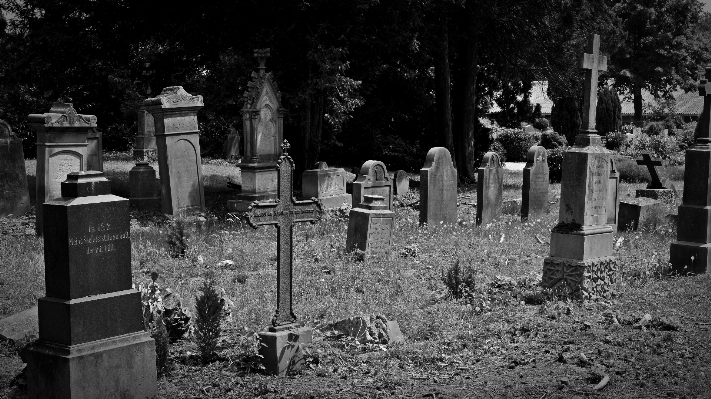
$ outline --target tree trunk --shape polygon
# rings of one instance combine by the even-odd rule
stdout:
[[[452,130],[451,88],[451,80],[449,58],[449,37],[446,23],[443,23],[440,30],[436,56],[435,59],[435,93],[437,120],[437,145],[446,147],[450,152],[453,158],[453,161],[456,165],[456,158],[454,150],[454,142]]]
[[[636,126],[641,127],[642,123],[643,113],[643,102],[641,90],[642,90],[642,82],[635,80],[633,83],[633,93],[634,115],[634,121]]]
[[[476,86],[477,82],[478,60],[477,14],[471,2],[467,2],[465,7],[464,30],[464,36],[460,43],[458,77],[456,83],[457,87],[456,92],[457,96],[455,104],[458,110],[455,114],[455,120],[454,140],[456,155],[456,161],[459,178],[474,180],[476,173],[474,166],[476,156],[475,147],[476,112]]]
[[[302,162],[296,165],[296,175],[299,176],[304,170],[312,168],[315,162],[319,161],[321,140],[323,124],[324,96],[319,94],[310,94],[304,100],[304,105],[302,113],[301,146],[302,152],[301,154]]]

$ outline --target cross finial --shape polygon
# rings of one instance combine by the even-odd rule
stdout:
[[[262,49],[255,49],[254,51],[254,55],[256,59],[257,57],[259,64],[259,71],[260,75],[264,75],[265,74],[266,66],[265,67],[266,60],[270,55],[270,48],[266,48]]]
[[[288,155],[288,150],[290,149],[290,145],[286,139],[285,139],[281,145],[282,151],[283,149],[283,154],[284,156]]]
[[[698,87],[699,91],[699,95],[704,97],[704,104],[701,118],[699,122],[701,125],[699,136],[696,141],[699,144],[707,146],[711,144],[711,67],[710,65],[705,68],[705,74],[704,78],[700,80]]]
[[[583,123],[581,127],[581,133],[590,134],[596,134],[595,125],[596,113],[597,95],[598,77],[599,71],[607,71],[607,57],[600,55],[599,49],[600,45],[600,35],[594,34],[588,38],[588,43],[586,49],[586,53],[582,54],[580,60],[580,68],[585,69],[584,96],[583,119]]]

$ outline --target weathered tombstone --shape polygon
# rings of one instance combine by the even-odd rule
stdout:
[[[304,366],[304,361],[301,345],[310,343],[312,338],[312,329],[298,322],[292,307],[292,284],[293,236],[295,223],[306,222],[315,223],[320,217],[322,211],[320,203],[316,200],[296,201],[293,196],[293,180],[294,162],[288,154],[289,143],[285,140],[282,146],[283,154],[277,163],[278,201],[257,202],[250,206],[246,215],[248,223],[255,229],[263,225],[275,225],[277,229],[277,308],[268,331],[258,333],[262,344],[259,349],[263,364],[267,372],[281,376],[290,371],[298,370]]]
[[[55,103],[47,114],[29,114],[27,123],[35,130],[37,139],[36,190],[36,231],[38,235],[43,235],[43,207],[40,205],[47,201],[61,196],[61,182],[65,180],[68,173],[86,170],[87,156],[87,135],[96,128],[97,118],[93,115],[85,115],[77,114],[71,103]]]
[[[619,202],[619,225],[617,227],[619,231],[636,230],[647,223],[656,214],[660,212],[662,208],[661,202],[650,198],[638,197],[640,198],[628,199]]]
[[[232,162],[237,161],[241,158],[240,151],[240,135],[238,131],[234,127],[230,127],[223,146],[223,156],[225,160]]]
[[[21,216],[30,210],[30,204],[23,150],[22,141],[14,135],[10,126],[4,120],[0,120],[0,218],[11,214]]]
[[[161,209],[163,213],[177,215],[204,211],[204,192],[197,115],[198,110],[204,106],[202,96],[198,95],[194,96],[188,93],[180,86],[165,87],[158,97],[144,100],[144,108],[154,117],[156,143],[158,156],[161,190]]]
[[[453,224],[457,222],[457,171],[453,164],[449,151],[444,147],[434,147],[428,151],[424,167],[420,171],[420,213],[419,220],[420,224],[437,225],[441,223],[446,224]]]
[[[281,154],[280,145],[283,139],[283,122],[284,110],[281,105],[281,95],[271,73],[266,73],[265,61],[269,54],[269,49],[257,49],[254,53],[259,62],[259,73],[252,72],[252,80],[248,84],[249,89],[244,94],[244,105],[242,111],[244,142],[244,154],[241,162],[235,165],[240,168],[242,181],[241,192],[237,194],[235,200],[228,201],[228,210],[238,212],[246,212],[253,201],[273,200],[277,198],[277,174],[276,163]]]
[[[523,186],[522,190],[521,219],[526,220],[531,217],[547,214],[549,206],[548,200],[549,180],[549,168],[547,162],[547,151],[544,147],[538,146],[532,146],[527,153],[527,162],[523,171]]]
[[[93,128],[87,135],[87,170],[92,171],[103,171],[103,133]]]
[[[703,112],[699,121],[700,127],[698,135],[693,146],[686,150],[686,163],[684,175],[684,189],[682,203],[678,209],[678,218],[677,241],[671,244],[670,251],[670,261],[672,270],[678,273],[705,273],[711,264],[711,194],[711,147],[711,66],[707,66],[705,70],[705,78],[701,80],[698,87],[700,96],[704,98]]]
[[[160,189],[160,184],[157,178],[155,169],[146,162],[139,161],[129,172],[130,198],[130,206],[142,211],[156,210],[160,210],[161,206]]]
[[[44,226],[45,276],[46,296],[38,300],[39,339],[26,350],[28,398],[153,398],[156,394],[156,357],[154,341],[143,327],[141,297],[139,292],[132,288],[130,222],[128,211],[128,200],[110,194],[110,185],[101,172],[71,172],[61,186],[62,197],[48,201],[43,205],[46,222]]]
[[[363,164],[356,179],[353,183],[352,194],[352,201],[353,207],[359,207],[364,201],[366,195],[373,195],[382,196],[385,200],[388,210],[392,210],[393,196],[393,181],[388,175],[387,170],[383,162],[373,160],[369,160]]]
[[[614,159],[610,158],[610,173],[608,183],[608,190],[606,206],[607,219],[607,223],[613,226],[613,230],[617,228],[618,223],[619,195],[619,181],[620,177],[614,166]]]
[[[345,204],[352,206],[352,196],[346,193],[346,171],[340,168],[329,168],[325,162],[319,162],[316,169],[307,170],[302,173],[302,194],[305,199],[316,198],[321,202],[323,209],[327,209],[338,208]]]
[[[154,117],[147,111],[145,105],[137,113],[138,118],[137,123],[137,134],[134,138],[133,145],[133,157],[135,162],[149,162],[157,160],[157,148],[156,143]]]
[[[394,195],[398,196],[402,196],[406,194],[409,190],[410,178],[404,170],[399,170],[395,172],[394,177],[395,182],[394,185],[395,190],[394,191]]]
[[[498,154],[494,152],[487,152],[483,157],[481,165],[478,169],[477,178],[477,209],[476,224],[479,225],[492,223],[500,214],[502,209],[503,177],[503,169],[501,165],[500,158]]]
[[[363,202],[360,207],[354,208],[350,212],[347,234],[346,251],[358,250],[362,251],[365,259],[370,259],[374,258],[387,259],[390,255],[392,247],[392,233],[394,226],[394,212],[388,209],[385,200],[382,196],[372,195],[366,195]]]
[[[674,191],[663,186],[656,170],[654,166],[661,166],[662,162],[658,160],[652,160],[649,154],[642,154],[643,160],[637,160],[636,163],[641,166],[643,165],[647,167],[652,180],[645,189],[636,189],[636,197],[643,197],[656,199],[671,202],[674,197]]]
[[[613,229],[608,223],[606,207],[610,172],[610,152],[601,147],[601,140],[595,129],[595,119],[598,76],[598,70],[606,70],[607,59],[599,54],[599,34],[590,36],[586,54],[581,55],[580,66],[586,70],[584,90],[583,124],[573,147],[564,153],[560,203],[559,222],[552,230],[550,256],[544,259],[542,285],[556,293],[575,298],[603,297],[608,296],[617,277],[617,258],[613,256]]]

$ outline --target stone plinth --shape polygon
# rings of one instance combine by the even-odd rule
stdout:
[[[365,258],[388,258],[391,252],[392,246],[392,233],[394,226],[394,212],[388,210],[383,197],[367,195],[364,202],[359,207],[351,209],[347,233],[346,251],[351,251],[356,249],[363,252]]]
[[[133,143],[133,155],[134,161],[149,162],[157,160],[157,149],[155,133],[154,117],[143,107],[137,112],[137,134],[134,138]]]
[[[523,173],[522,201],[520,211],[521,219],[526,220],[530,217],[537,217],[548,213],[549,205],[548,201],[549,179],[549,170],[547,162],[547,151],[544,147],[538,146],[533,146],[528,150],[527,157],[527,162],[524,168]]]
[[[382,196],[384,199],[388,210],[392,210],[393,194],[393,180],[389,177],[385,164],[379,161],[369,160],[363,164],[356,179],[353,183],[352,190],[352,201],[353,207],[360,207],[364,201],[366,195]]]
[[[156,170],[146,162],[138,162],[129,172],[130,198],[130,206],[142,211],[159,210],[161,206],[160,189],[159,181],[156,177]]]
[[[304,353],[301,349],[302,345],[311,343],[313,331],[311,328],[295,325],[294,328],[275,332],[267,331],[258,333],[261,344],[258,355],[262,356],[262,362],[268,374],[283,376],[303,369],[305,365]]]
[[[654,217],[655,213],[659,213],[662,209],[662,202],[649,198],[640,197],[640,198],[631,199],[620,201],[619,206],[618,231],[635,230],[644,225],[650,218]]]
[[[86,170],[87,156],[87,135],[95,130],[97,120],[95,116],[77,114],[71,103],[55,103],[47,114],[32,114],[28,116],[28,123],[35,130],[37,138],[36,195],[36,233],[41,236],[43,232],[43,203],[61,196],[60,184],[65,180],[68,173]]]
[[[142,309],[140,293],[132,288],[131,261],[130,218],[128,214],[128,200],[110,194],[110,185],[101,172],[80,172],[69,174],[61,187],[62,197],[44,203],[45,271],[46,296],[38,300],[38,316],[39,338],[27,351],[28,398],[96,398],[100,397],[153,398],[156,394],[155,344],[148,332],[143,331]]]
[[[498,153],[492,152],[487,152],[483,158],[482,163],[477,172],[477,209],[476,224],[479,225],[492,223],[501,213],[502,207],[503,179],[503,170]]]
[[[23,152],[22,140],[16,137],[13,133],[9,125],[4,121],[0,119],[0,217],[11,215],[21,216],[30,210],[30,204],[26,171]]]
[[[457,186],[458,180],[457,171],[452,162],[450,152],[444,147],[433,147],[428,152],[424,166],[420,171],[420,213],[419,220],[420,224],[436,225],[443,224],[453,224],[457,222]]]
[[[87,135],[87,170],[92,171],[103,171],[103,133],[93,128]]]
[[[675,200],[675,195],[674,190],[666,188],[658,189],[647,188],[643,189],[637,189],[634,196],[639,197],[649,198],[661,201],[667,203],[671,203]]]
[[[328,209],[339,208],[345,204],[352,206],[352,196],[346,193],[346,171],[340,168],[329,168],[325,162],[319,162],[317,169],[306,170],[302,174],[302,196],[307,199],[312,198],[316,198],[321,202],[323,209]]]
[[[180,85],[164,88],[158,97],[145,100],[144,105],[146,109],[154,118],[156,144],[157,148],[161,188],[161,209],[164,214],[183,215],[204,211],[204,192],[197,115],[198,110],[203,107],[202,96],[194,96],[187,93]]]

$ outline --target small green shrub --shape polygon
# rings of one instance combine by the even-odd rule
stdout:
[[[533,132],[527,133],[520,129],[499,129],[496,133],[496,140],[500,142],[506,152],[506,160],[510,162],[521,162],[526,160],[526,155],[530,147],[537,144],[540,139],[540,133]]]
[[[548,155],[549,177],[551,182],[560,182],[562,178],[562,171],[563,155],[567,147],[557,147],[547,150]]]
[[[156,354],[156,364],[157,372],[159,377],[165,375],[169,372],[169,366],[168,362],[169,352],[169,343],[170,343],[168,331],[166,327],[162,313],[157,313],[155,318],[154,327],[151,331],[151,337],[155,340]]]
[[[159,377],[166,374],[169,370],[168,362],[169,348],[169,334],[165,324],[164,311],[164,307],[162,301],[162,293],[157,282],[158,272],[151,272],[151,281],[146,284],[139,284],[138,289],[141,294],[142,310],[143,315],[144,329],[150,333],[155,342],[156,354],[156,362],[157,372]]]
[[[220,334],[221,330],[221,322],[223,314],[223,304],[215,286],[214,276],[210,274],[205,279],[199,290],[201,295],[196,296],[195,337],[202,363],[207,365],[215,356],[215,352]]]
[[[644,167],[637,165],[636,160],[624,157],[619,157],[615,159],[615,168],[619,174],[621,181],[629,183],[647,183],[651,182],[651,178],[646,167]]]
[[[690,147],[694,144],[695,140],[695,135],[694,133],[695,127],[691,128],[678,129],[676,132],[676,137],[677,143],[680,149],[684,150]]]
[[[627,141],[627,137],[626,134],[620,131],[615,131],[607,134],[607,140],[605,146],[608,150],[618,151],[624,146]]]
[[[544,131],[549,128],[550,124],[548,120],[545,118],[540,117],[536,119],[535,119],[533,123],[532,124],[533,127],[541,131]]]
[[[653,158],[659,158],[665,160],[669,159],[676,153],[680,151],[678,144],[674,136],[663,137],[659,135],[651,136],[642,132],[637,134],[630,140],[629,140],[621,151],[621,154],[635,158],[640,156],[645,153],[649,154]]]
[[[567,147],[568,143],[565,137],[556,132],[552,130],[549,130],[542,133],[541,136],[539,145],[540,145],[547,149],[551,149],[561,147]]]
[[[442,278],[450,293],[455,298],[460,299],[473,292],[475,287],[475,280],[474,271],[468,267],[462,267],[459,260],[456,260],[449,268]]]
[[[647,134],[647,135],[654,136],[660,135],[666,127],[665,127],[664,123],[660,122],[653,122],[646,126],[643,132]]]

